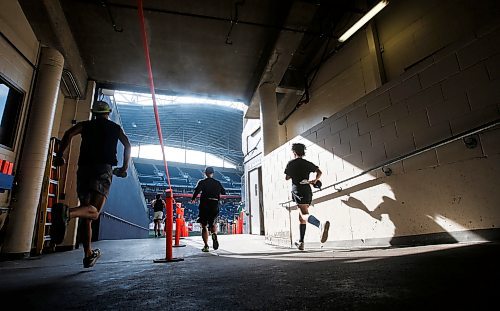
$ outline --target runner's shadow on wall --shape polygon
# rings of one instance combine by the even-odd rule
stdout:
[[[449,243],[457,243],[458,241],[450,234],[446,232],[441,226],[424,214],[420,213],[405,213],[405,202],[395,200],[386,196],[382,196],[382,201],[372,212],[362,201],[349,195],[347,200],[341,200],[343,204],[351,208],[363,211],[377,221],[383,221],[383,215],[387,215],[388,219],[394,224],[394,233],[389,243],[393,246],[415,245],[424,244]],[[440,232],[431,237],[425,237],[422,235],[411,235],[413,232],[424,231],[429,232]]]
[[[406,207],[405,202],[392,199],[387,196],[382,196],[382,202],[372,211],[360,200],[350,195],[388,182],[383,178],[377,178],[369,180],[344,189],[339,189],[336,192],[321,196],[321,192],[325,191],[325,188],[314,192],[314,194],[317,198],[313,199],[313,204],[318,204],[343,197],[347,196],[348,200],[342,199],[342,203],[351,208],[363,211],[377,221],[383,221],[383,215],[387,215],[388,220],[394,225],[394,233],[389,242],[391,246],[417,245],[443,243],[456,243],[458,242],[453,236],[448,233],[428,215],[428,211],[417,212]],[[411,232],[420,232],[423,230],[430,232],[440,232],[431,236],[424,236],[423,234],[415,235]],[[397,186],[391,188],[396,198],[398,198],[397,190]]]
[[[314,194],[317,198],[313,199],[312,204],[318,204],[335,199],[341,197],[366,189],[385,183],[382,179],[374,179],[356,185],[348,188],[349,189],[343,189],[333,193],[322,196],[320,196],[322,191],[325,191],[326,189],[319,190],[314,192]]]

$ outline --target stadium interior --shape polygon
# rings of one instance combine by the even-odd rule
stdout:
[[[215,168],[214,178],[220,181],[227,192],[221,199],[219,219],[220,223],[232,223],[242,208],[242,181],[243,171],[242,166],[243,158],[241,138],[244,109],[238,109],[237,103],[222,101],[203,103],[203,98],[186,97],[158,96],[158,112],[161,124],[164,146],[180,150],[183,157],[166,152],[168,175],[162,161],[141,150],[141,146],[152,146],[161,151],[155,120],[151,117],[154,113],[150,95],[138,93],[104,90],[104,94],[113,94],[107,98],[112,101],[119,113],[121,123],[133,147],[139,149],[133,160],[139,182],[143,191],[147,207],[157,194],[164,194],[172,186],[175,202],[182,203],[185,222],[195,223],[198,216],[198,205],[190,203],[193,192],[197,182],[205,177],[203,171],[207,165]],[[192,151],[204,154],[202,161],[194,164]],[[153,213],[152,209],[148,208],[148,215],[152,227]]]

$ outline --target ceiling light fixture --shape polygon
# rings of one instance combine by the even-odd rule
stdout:
[[[344,33],[338,40],[340,42],[344,42],[356,32],[370,20],[384,8],[390,2],[387,0],[382,0],[369,11],[359,20]]]

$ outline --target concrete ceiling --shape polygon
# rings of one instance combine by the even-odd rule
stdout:
[[[284,76],[287,83],[296,84],[294,76],[304,76],[311,68],[315,55],[328,38],[335,37],[336,27],[349,15],[353,13],[353,1],[347,0],[313,1],[261,0],[147,0],[143,3],[155,85],[158,93],[198,95],[243,101],[249,103],[272,53],[279,35],[284,32],[303,34],[303,39]],[[60,49],[67,60],[67,67],[75,73],[78,84],[85,86],[86,77],[93,80],[108,88],[148,91],[148,78],[140,32],[136,0],[58,0],[43,0],[39,1],[19,0],[38,38],[44,43]],[[302,4],[302,9],[290,10],[298,2]]]

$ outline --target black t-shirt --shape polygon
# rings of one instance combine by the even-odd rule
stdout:
[[[284,172],[286,175],[290,176],[292,180],[293,188],[309,186],[309,184],[301,185],[300,182],[305,179],[309,181],[309,176],[311,172],[315,172],[318,168],[316,165],[302,158],[297,158],[288,162]]]
[[[164,201],[161,199],[156,199],[151,203],[153,204],[153,208],[154,212],[163,212],[165,205]]]
[[[198,181],[197,185],[193,194],[192,199],[194,200],[201,191],[200,199],[219,199],[221,194],[226,194],[225,190],[221,183],[217,180],[213,178],[207,178]]]
[[[117,151],[117,144],[121,130],[119,125],[105,118],[98,118],[88,121],[84,121],[81,123],[83,127],[81,135],[82,140],[80,148],[79,165],[89,165],[108,164],[113,166],[118,163],[116,155]]]

